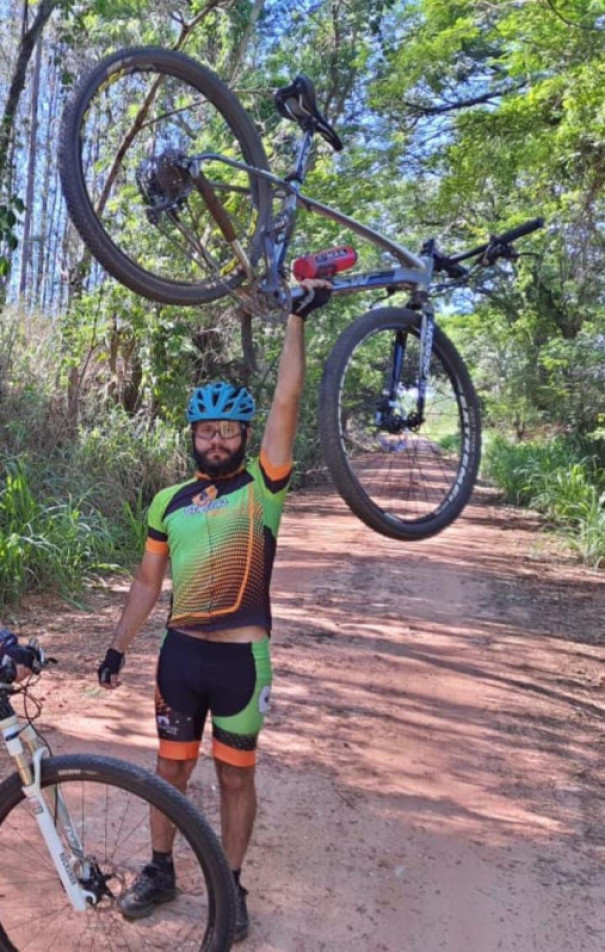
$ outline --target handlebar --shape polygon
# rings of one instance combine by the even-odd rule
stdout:
[[[543,218],[539,217],[528,221],[498,236],[491,236],[489,241],[469,251],[448,257],[448,261],[453,264],[481,255],[485,255],[485,263],[492,263],[498,257],[505,256],[504,248],[519,238],[543,227],[545,222]],[[492,248],[496,253],[490,255]]]
[[[544,218],[538,217],[513,228],[499,236],[494,237],[491,241],[503,244],[511,243],[519,238],[538,230],[544,226]]]
[[[22,665],[30,669],[32,674],[39,674],[45,666],[56,663],[56,659],[48,657],[36,638],[30,638],[27,645],[14,644],[5,649],[0,659],[0,688],[8,687],[14,683],[17,673],[17,665]]]

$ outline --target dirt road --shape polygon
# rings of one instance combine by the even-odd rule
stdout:
[[[273,714],[263,739],[259,765],[260,810],[253,844],[243,879],[250,890],[251,936],[241,948],[255,952],[599,952],[605,949],[605,788],[603,716],[605,576],[556,558],[526,514],[482,504],[469,507],[457,524],[433,540],[407,545],[380,538],[355,520],[336,496],[313,491],[291,498],[284,522],[274,580],[274,654],[276,673]],[[32,600],[21,616],[23,634],[45,631],[44,642],[64,663],[39,689],[46,698],[42,721],[56,750],[96,749],[154,764],[151,679],[166,604],[162,605],[129,656],[125,686],[108,699],[92,678],[126,589],[128,583],[92,593],[93,614]],[[217,793],[209,757],[196,768],[192,794],[216,823]]]

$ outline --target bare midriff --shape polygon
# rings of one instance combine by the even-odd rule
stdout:
[[[242,627],[206,632],[198,630],[180,627],[175,630],[192,637],[204,640],[224,642],[241,643],[259,642],[266,638],[268,634],[267,630],[260,626],[242,626]]]

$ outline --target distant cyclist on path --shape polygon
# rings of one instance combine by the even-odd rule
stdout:
[[[269,589],[279,526],[292,468],[292,453],[304,376],[304,321],[308,314],[328,301],[332,289],[327,281],[302,281],[306,293],[288,320],[274,395],[258,457],[245,461],[255,406],[248,389],[221,382],[196,388],[186,410],[192,429],[193,455],[198,468],[195,478],[158,492],[149,509],[147,545],[111,644],[97,673],[102,686],[117,688],[126,650],[154,607],[170,560],[173,591],[166,633],[159,654],[156,689],[156,721],[159,738],[157,773],[184,793],[196,763],[206,715],[211,712],[214,758],[220,793],[222,843],[235,880],[238,897],[236,942],[248,935],[247,892],[240,883],[241,867],[250,841],[256,812],[255,768],[257,740],[268,708],[272,676],[269,643],[271,620]],[[159,811],[151,811],[152,857],[119,903],[124,916],[135,919],[149,915],[156,904],[176,897],[176,878],[172,855],[174,828]]]

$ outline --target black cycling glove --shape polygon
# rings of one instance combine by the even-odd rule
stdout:
[[[308,288],[301,288],[304,292],[303,296],[292,303],[292,313],[300,317],[305,320],[310,313],[320,307],[324,306],[330,299],[332,292],[332,287],[319,286]]]
[[[100,684],[110,684],[112,675],[117,676],[124,665],[125,661],[124,654],[112,648],[108,648],[105,657],[98,669],[98,678]]]

